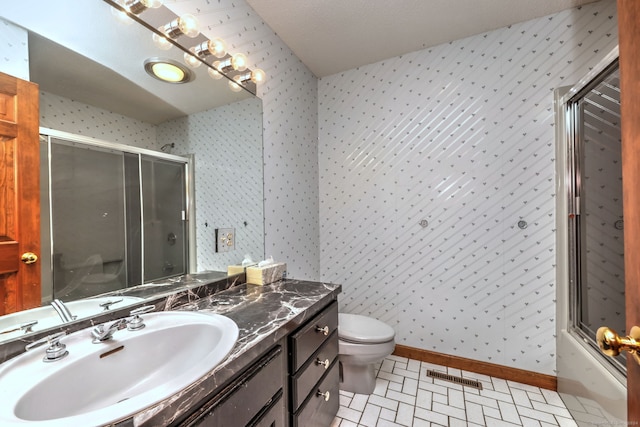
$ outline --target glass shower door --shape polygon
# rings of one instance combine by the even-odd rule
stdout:
[[[574,109],[576,136],[573,141],[573,192],[572,199],[575,215],[570,217],[573,246],[572,256],[573,306],[572,321],[577,332],[595,344],[596,329],[600,326],[607,325],[615,330],[622,336],[626,335],[625,318],[625,295],[622,178],[619,72],[616,63],[603,74],[599,81],[584,90],[568,108]],[[614,363],[619,370],[625,371],[625,357],[622,353]]]
[[[53,298],[73,300],[119,289],[126,283],[126,259],[125,202],[123,153],[53,139],[50,148],[50,170],[56,172],[50,174],[50,195],[52,228]]]
[[[56,299],[69,301],[111,292],[152,281],[185,274],[188,270],[188,231],[186,214],[187,188],[187,159],[161,154],[134,152],[131,148],[104,142],[96,142],[73,136],[52,136],[42,135],[41,155],[43,159],[42,188],[50,191],[41,191],[41,204],[43,211],[43,272],[43,303]]]
[[[142,183],[144,250],[144,282],[151,281],[186,273],[187,258],[186,229],[186,224],[185,168],[183,164],[150,157],[142,156],[141,160],[142,174]]]

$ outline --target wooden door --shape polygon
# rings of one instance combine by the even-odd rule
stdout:
[[[618,0],[620,85],[621,91],[622,164],[623,170],[624,237],[625,269],[626,318],[627,332],[634,326],[640,326],[640,313],[638,309],[640,302],[640,152],[640,0]],[[628,418],[629,425],[640,423],[640,367],[633,357],[627,357],[627,384]]]
[[[21,262],[23,254],[32,254],[39,256],[40,252],[39,137],[38,85],[0,73],[0,315],[41,305],[40,262],[33,262],[33,256],[29,260],[29,255]]]

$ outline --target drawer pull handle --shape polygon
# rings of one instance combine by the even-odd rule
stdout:
[[[324,367],[325,370],[328,369],[329,365],[330,365],[330,361],[329,359],[325,359],[324,361],[319,358],[316,360],[316,364]]]
[[[318,332],[322,332],[325,336],[329,334],[329,327],[327,326],[322,327],[316,326],[316,331]]]
[[[319,396],[323,397],[325,401],[329,401],[330,397],[330,392],[328,391],[324,392],[324,393],[318,390],[316,394],[318,396]]]

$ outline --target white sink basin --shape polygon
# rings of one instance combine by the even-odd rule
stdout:
[[[238,327],[230,318],[215,314],[192,312],[156,312],[142,315],[146,328],[137,331],[121,330],[115,332],[112,339],[101,343],[92,344],[91,327],[61,338],[70,354],[61,360],[46,363],[42,360],[46,346],[38,347],[0,365],[0,425],[4,427],[19,425],[48,427],[99,426],[123,419],[182,390],[214,368],[225,359],[238,338]]]
[[[25,332],[20,329],[20,325],[34,321],[38,322],[30,328],[32,332],[40,331],[58,326],[63,323],[59,316],[50,304],[49,305],[14,313],[0,317],[0,341],[12,339],[22,336]],[[99,305],[106,302],[113,301],[120,301],[111,305],[109,310],[116,310],[141,301],[143,298],[123,296],[113,296],[111,297],[100,297],[74,301],[69,302],[65,304],[71,313],[79,319],[88,317],[102,313],[106,310]]]

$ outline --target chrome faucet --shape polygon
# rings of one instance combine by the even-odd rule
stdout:
[[[127,317],[119,319],[106,326],[107,324],[101,324],[95,327],[92,331],[93,343],[98,343],[110,340],[115,332],[126,328],[131,331],[139,330],[145,327],[143,320],[140,315],[154,310],[156,306],[150,305],[141,307],[130,312],[131,317]]]
[[[55,299],[50,303],[61,319],[63,323],[68,323],[76,319],[78,316],[73,316],[67,306],[59,299]]]
[[[37,324],[39,322],[36,320],[31,320],[33,321],[28,321],[8,328],[4,330],[0,331],[0,335],[6,334],[22,330],[24,334],[28,333],[33,332],[33,326]]]

